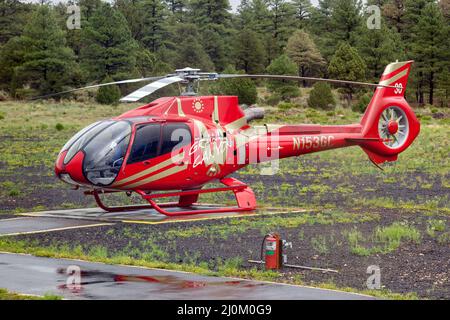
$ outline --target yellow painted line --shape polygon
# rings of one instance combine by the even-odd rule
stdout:
[[[25,235],[32,234],[36,234],[50,232],[63,231],[65,230],[78,229],[105,226],[114,225],[114,223],[104,223],[100,224],[94,224],[90,225],[76,226],[60,228],[49,229],[25,232],[12,233],[8,234],[1,234],[0,237],[10,236]]]
[[[272,212],[254,213],[248,213],[234,214],[217,216],[205,217],[186,219],[170,219],[158,221],[133,220],[122,220],[121,223],[134,224],[153,225],[173,223],[180,223],[196,221],[217,220],[223,219],[238,218],[253,217],[258,216],[273,215],[288,214],[299,213],[303,213],[311,210],[297,210],[295,211]]]

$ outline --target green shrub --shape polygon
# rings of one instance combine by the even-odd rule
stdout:
[[[311,108],[317,108],[326,110],[333,109],[336,103],[333,94],[329,85],[323,82],[319,83],[316,83],[310,93],[308,101],[308,106]]]
[[[287,100],[291,98],[298,97],[300,93],[297,82],[293,81],[273,80],[268,80],[268,86],[269,90],[280,95],[282,100]],[[293,63],[287,55],[283,55],[272,61],[272,62],[267,68],[267,73],[275,75],[297,75],[297,67],[295,63]]]
[[[5,114],[1,112],[0,113],[0,120],[3,120],[5,118]]]
[[[96,97],[96,101],[101,104],[108,104],[112,105],[117,104],[120,98],[121,98],[121,94],[120,90],[117,85],[110,85],[112,86],[108,86],[100,87],[97,93]],[[112,81],[114,80],[109,77],[108,77],[102,82],[105,83],[114,82]]]
[[[64,130],[64,125],[60,123],[57,123],[55,126],[55,127],[57,131],[61,131]]]
[[[240,104],[254,105],[257,101],[257,89],[255,83],[250,79],[226,79],[218,82],[217,85],[213,86],[211,92],[213,94],[227,95],[234,96],[238,96]],[[239,73],[233,68],[230,67],[224,70],[224,74],[234,74]]]
[[[279,94],[275,93],[276,94],[273,94],[266,99],[266,103],[271,106],[275,106],[279,104],[282,98],[281,97]]]

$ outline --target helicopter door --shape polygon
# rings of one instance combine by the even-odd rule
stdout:
[[[157,123],[150,123],[136,125],[132,144],[124,171],[125,177],[136,177],[130,185],[139,187],[139,183],[149,182],[149,178],[154,174],[163,169],[169,167],[173,164],[181,165],[186,158],[179,156],[179,162],[175,156],[181,153],[180,148],[191,145],[191,132],[189,126],[183,123],[167,123],[163,124]],[[182,149],[188,151],[188,147]]]

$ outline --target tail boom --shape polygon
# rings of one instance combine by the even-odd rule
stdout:
[[[258,137],[255,143],[250,143],[250,148],[258,148],[253,152],[261,155],[260,151],[269,150],[269,157],[258,157],[257,162],[261,162],[327,150],[347,147],[356,145],[361,147],[369,157],[372,162],[377,165],[387,162],[397,161],[399,154],[403,152],[412,144],[419,134],[420,130],[420,124],[412,109],[404,98],[404,94],[407,87],[408,79],[413,61],[406,62],[398,62],[388,65],[381,79],[380,84],[395,87],[380,87],[376,89],[373,98],[369,104],[360,124],[341,126],[297,125],[279,127],[265,135]]]

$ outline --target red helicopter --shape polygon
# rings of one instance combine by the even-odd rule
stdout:
[[[419,134],[420,124],[404,96],[413,61],[391,63],[386,67],[379,84],[372,84],[340,80],[266,75],[226,75],[214,73],[202,73],[197,69],[182,69],[173,74],[161,77],[127,80],[66,91],[67,92],[109,85],[157,80],[121,99],[126,102],[137,101],[161,88],[174,83],[186,84],[186,91],[182,96],[161,98],[110,120],[100,121],[89,126],[78,133],[63,147],[56,162],[55,173],[59,179],[78,188],[84,188],[86,195],[93,195],[99,207],[109,212],[118,212],[151,208],[167,216],[249,211],[255,210],[257,206],[255,195],[249,186],[228,175],[250,164],[265,162],[327,150],[360,145],[375,165],[397,160],[399,154],[407,149]],[[304,125],[276,125],[250,126],[251,121],[262,116],[260,110],[250,109],[242,110],[235,96],[196,96],[194,89],[200,81],[226,79],[229,78],[265,78],[279,80],[297,80],[302,79],[371,86],[376,87],[374,95],[360,123],[340,126]],[[100,198],[100,194],[117,192],[137,193],[150,204],[141,206],[107,207]],[[198,207],[197,202],[200,194],[231,191],[236,195],[237,207]],[[168,197],[180,197],[178,202],[161,204],[156,200]],[[204,189],[205,184],[220,181],[224,186]]]

